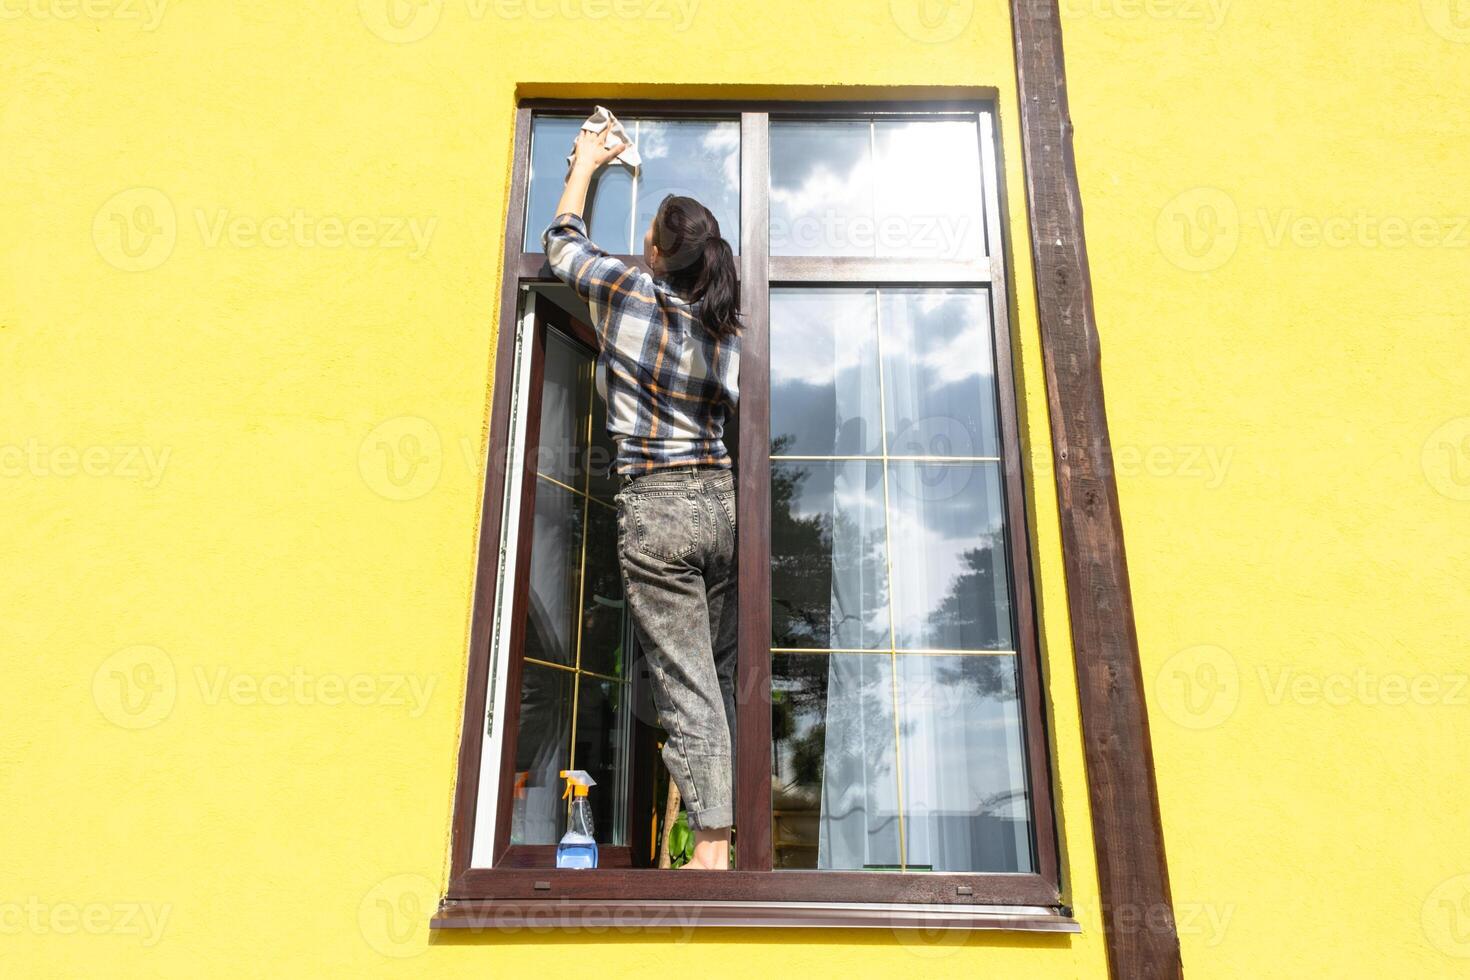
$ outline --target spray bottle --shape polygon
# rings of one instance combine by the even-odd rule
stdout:
[[[593,820],[588,796],[589,788],[596,783],[584,770],[562,770],[560,776],[568,781],[562,798],[572,797],[568,828],[558,845],[556,855],[556,867],[561,868],[583,869],[596,867],[598,862],[598,848],[593,836]]]

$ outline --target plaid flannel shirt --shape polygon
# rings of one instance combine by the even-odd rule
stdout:
[[[600,348],[597,361],[595,386],[607,405],[607,429],[617,447],[614,469],[618,474],[631,475],[669,467],[701,464],[730,467],[732,462],[722,439],[726,417],[738,401],[739,335],[717,339],[699,321],[699,303],[689,304],[666,283],[610,255],[589,240],[584,219],[568,211],[557,216],[541,236],[553,272],[588,303]]]

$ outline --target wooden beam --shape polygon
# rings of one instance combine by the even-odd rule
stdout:
[[[1122,980],[1182,977],[1153,767],[1143,682],[1104,401],[1098,339],[1073,146],[1057,0],[1011,0],[1030,232],[1059,503],[1062,541],[1105,936],[1111,975]]]

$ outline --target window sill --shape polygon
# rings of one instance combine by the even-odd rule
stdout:
[[[687,930],[698,927],[773,927],[991,930],[1055,933],[1081,933],[1080,924],[1070,916],[1070,909],[1035,906],[881,904],[877,903],[613,900],[609,899],[473,900],[444,899],[430,923],[431,928],[508,931],[562,929],[573,931]]]

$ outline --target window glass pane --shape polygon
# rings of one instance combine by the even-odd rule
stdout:
[[[527,662],[523,667],[519,721],[516,745],[516,771],[513,781],[511,843],[554,843],[559,839],[565,820],[560,771],[566,769],[570,744],[571,702],[574,675],[570,672]]]
[[[565,157],[570,151],[582,120],[578,118],[537,115],[533,117],[528,178],[528,190],[523,248],[528,252],[541,252],[541,234],[555,216],[555,208],[560,198],[567,167]],[[589,206],[598,203],[589,196]]]
[[[577,495],[539,476],[536,483],[525,652],[525,656],[549,662],[570,665],[574,662],[574,648],[582,527],[582,508]]]
[[[881,451],[876,312],[873,292],[854,289],[773,290],[770,299],[770,427],[773,455],[875,455]]]
[[[545,348],[540,433],[535,463],[538,472],[569,486],[580,488],[584,483],[588,414],[593,395],[591,383],[591,359],[581,347],[554,331],[549,334]]]
[[[593,496],[610,503],[620,488],[619,479],[613,472],[612,465],[616,455],[616,448],[606,429],[606,403],[604,397],[595,395],[592,400],[592,419],[591,423],[592,447],[589,455],[590,477],[590,490]]]
[[[1009,591],[998,463],[918,463],[891,461],[889,465],[889,513],[892,559],[895,645],[898,649],[1012,650]]]
[[[872,183],[870,123],[865,120],[809,121],[770,121],[770,249],[772,255],[870,256],[874,254],[874,200]]]
[[[975,260],[985,254],[978,129],[976,120],[917,117],[819,121],[773,120],[770,127],[771,159],[770,243],[773,256],[801,255],[926,258],[936,260]]]
[[[773,290],[771,301],[772,548],[774,839],[776,867],[961,871],[1027,871],[1033,866],[1016,669],[988,299],[982,289],[851,289]]]
[[[590,186],[585,213],[591,240],[613,254],[643,254],[643,235],[663,197],[671,193],[692,196],[712,210],[733,250],[739,251],[739,175],[740,123],[736,120],[657,120],[619,117],[639,148],[642,163],[636,176],[624,165],[609,165],[599,170]],[[554,217],[567,171],[566,159],[585,116],[550,116],[537,113],[533,118],[523,249],[527,252],[542,252],[541,234]]]
[[[692,197],[710,210],[718,221],[722,235],[738,255],[740,242],[739,204],[740,126],[739,121],[667,120],[642,119],[637,122],[636,140],[643,163],[637,178],[637,204],[631,254],[642,254],[644,236],[663,198],[670,194]]]
[[[573,767],[588,772],[597,784],[590,794],[594,820],[594,837],[600,843],[626,843],[627,794],[628,786],[626,778],[629,744],[630,705],[627,685],[584,673],[578,675],[576,745]]]
[[[978,124],[973,120],[911,119],[875,119],[874,130],[877,255],[884,257],[908,257],[941,260],[976,260],[984,254],[984,248]]]
[[[592,796],[598,842],[626,844],[631,727],[627,658],[630,633],[618,563],[616,508],[593,493],[599,474],[590,467],[585,445],[600,401],[592,396],[592,353],[557,330],[543,325],[545,343],[540,432],[543,441],[532,488],[536,507],[531,531],[520,717],[515,746],[517,765],[511,809],[513,843],[554,844],[565,830],[566,812],[559,772],[569,767],[588,770],[599,785]],[[591,458],[604,472],[611,455]]]
[[[772,462],[771,472],[772,645],[777,648],[878,649],[888,646],[889,636],[885,566],[885,535],[881,463],[862,461]]]
[[[890,455],[995,457],[999,454],[994,370],[988,297],[984,290],[940,289],[883,289],[879,304],[884,356],[884,394]]]
[[[612,506],[594,501],[588,503],[587,514],[589,532],[586,562],[586,582],[583,590],[580,665],[582,669],[621,678],[626,676],[626,620],[621,577],[618,561],[616,511]]]
[[[903,835],[907,869],[960,872],[1028,872],[1032,870],[1028,806],[1014,656],[1006,655],[933,656],[918,654],[897,654],[899,738],[903,777]]]
[[[802,654],[775,655],[772,665],[773,730],[773,860],[776,868],[855,870],[897,869],[899,865],[899,833],[892,662],[889,654]]]

